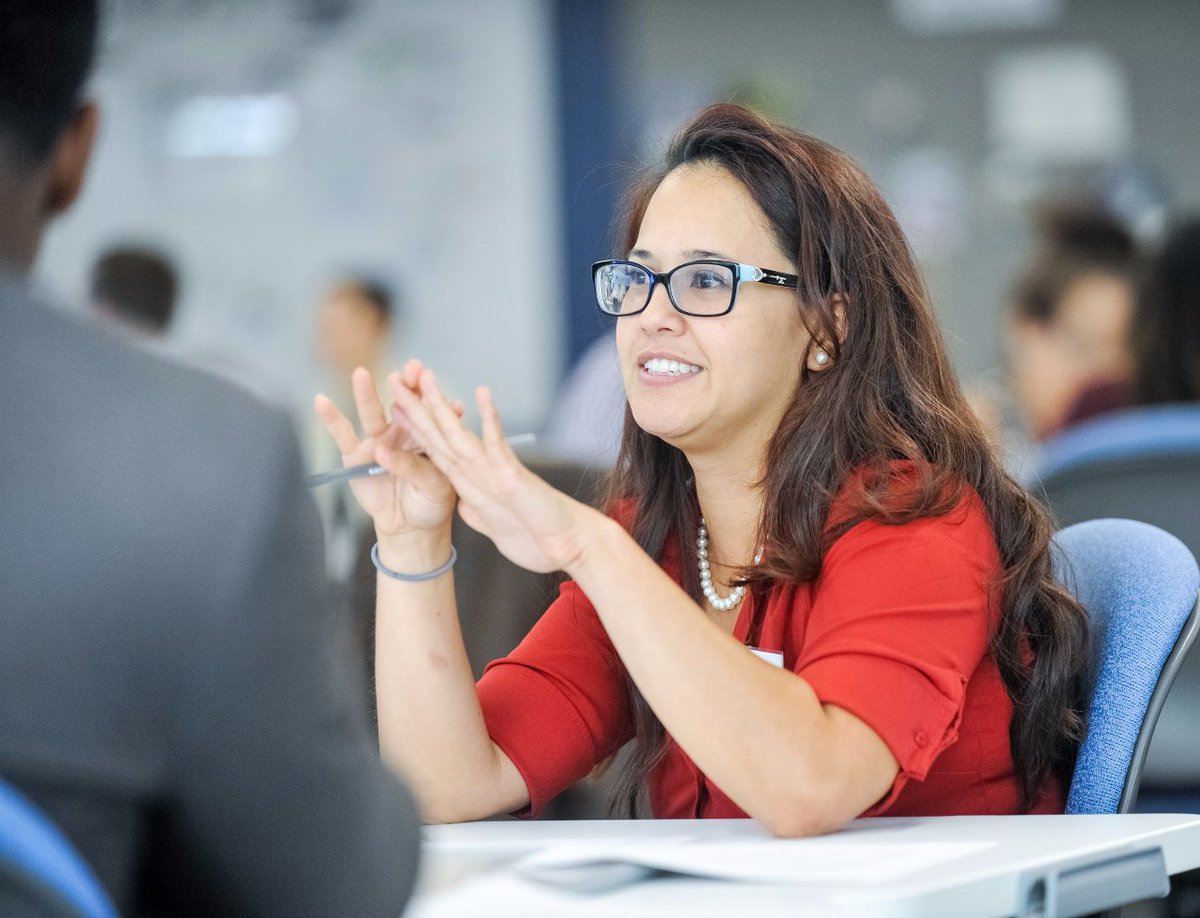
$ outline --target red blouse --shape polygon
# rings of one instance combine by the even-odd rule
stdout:
[[[1012,708],[987,642],[996,611],[993,588],[1002,568],[980,499],[970,491],[950,514],[891,527],[872,521],[857,524],[832,545],[815,582],[777,585],[757,601],[748,590],[733,632],[742,643],[783,654],[783,665],[808,682],[821,701],[853,713],[881,737],[900,765],[892,789],[863,815],[1011,814],[1017,812],[1018,795],[1008,737]],[[631,739],[633,729],[624,669],[592,605],[574,582],[566,582],[554,603],[510,656],[491,663],[476,686],[488,731],[525,779],[532,814]],[[668,735],[668,751],[649,777],[650,807],[659,818],[746,817]],[[1062,790],[1052,781],[1033,812],[1062,812]],[[662,569],[676,578],[675,552],[666,553]]]

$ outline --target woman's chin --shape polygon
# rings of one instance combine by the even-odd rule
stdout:
[[[634,410],[634,419],[642,430],[681,450],[685,450],[694,438],[696,433],[695,425],[679,417],[665,417],[651,413],[645,413],[642,417]]]

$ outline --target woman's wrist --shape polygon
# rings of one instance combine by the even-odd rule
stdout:
[[[389,569],[397,571],[422,572],[434,569],[446,562],[451,550],[451,529],[448,523],[440,528],[426,530],[412,530],[402,533],[382,533],[377,530],[377,556],[379,561]]]
[[[625,532],[622,526],[614,520],[601,512],[589,507],[581,515],[579,522],[574,528],[573,543],[570,560],[563,568],[564,573],[577,582],[587,578],[588,574],[598,563],[603,564],[601,557],[604,553],[604,546]]]

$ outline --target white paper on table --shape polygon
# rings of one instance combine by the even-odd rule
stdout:
[[[435,833],[427,826],[422,842],[423,850],[439,854],[460,855],[482,855],[499,857],[515,857],[550,851],[568,853],[576,851],[584,853],[601,849],[623,850],[627,847],[650,847],[658,845],[671,845],[699,841],[695,835],[681,834],[654,836],[648,840],[645,835],[615,833],[596,840],[568,836],[548,840],[524,834],[509,837],[497,836],[487,833]],[[465,824],[448,827],[455,829],[467,828]]]
[[[655,871],[740,882],[819,885],[879,885],[995,846],[993,842],[916,842],[896,843],[860,841],[845,835],[805,839],[781,839],[721,842],[688,842],[623,845],[577,844],[540,851],[515,863],[511,869],[529,880],[581,891],[605,888],[639,879]]]

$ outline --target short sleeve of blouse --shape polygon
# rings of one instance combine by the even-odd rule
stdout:
[[[536,815],[547,803],[613,753],[629,738],[631,721],[625,671],[593,607],[576,584],[570,580],[562,585],[559,595],[511,655],[489,663],[476,687],[488,733],[523,776],[530,798],[530,807],[516,815]]]
[[[891,526],[872,521],[861,522],[832,544],[815,585],[802,649],[794,670],[808,682],[822,702],[843,708],[863,721],[885,742],[899,764],[899,773],[890,791],[866,813],[878,816],[890,806],[909,779],[924,780],[937,756],[957,739],[967,683],[986,652],[992,622],[993,594],[1001,566],[980,499],[971,492],[947,515]]]

